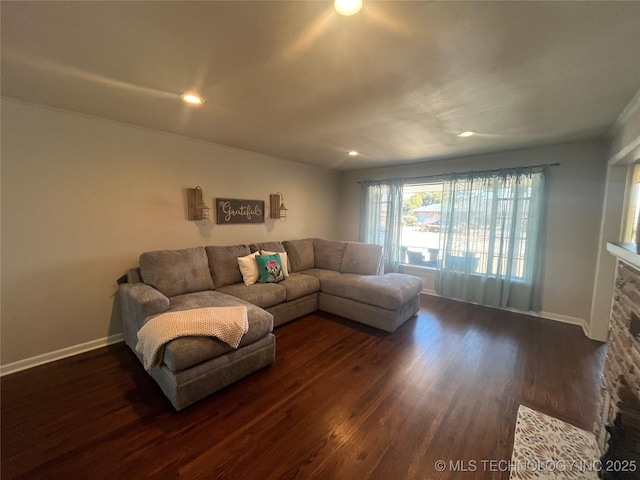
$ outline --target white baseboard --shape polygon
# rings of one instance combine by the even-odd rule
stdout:
[[[511,308],[505,308],[489,306],[489,308],[493,308],[537,317],[580,326],[587,337],[591,338],[589,334],[588,324],[585,320],[578,317],[574,317],[545,311],[537,313],[538,312],[522,311]],[[428,295],[436,296],[440,297],[434,290],[424,289],[420,293]],[[452,299],[453,300],[460,301],[466,303],[474,303],[472,302],[466,302],[462,300]],[[441,297],[445,298],[449,297]]]
[[[40,365],[89,351],[109,345],[120,342],[124,340],[122,332],[110,336],[69,347],[44,354],[32,357],[0,366],[0,376],[11,374]]]
[[[533,312],[529,312],[530,315],[565,323],[577,325],[581,327],[586,337],[591,338],[589,334],[589,329],[586,320],[581,318],[547,312],[544,311],[537,314]]]

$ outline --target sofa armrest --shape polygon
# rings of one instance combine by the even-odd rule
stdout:
[[[136,283],[132,284],[124,283],[119,286],[119,293],[121,301],[123,322],[128,322],[130,327],[137,331],[144,323],[145,318],[167,311],[170,305],[169,299],[155,288],[143,283]]]

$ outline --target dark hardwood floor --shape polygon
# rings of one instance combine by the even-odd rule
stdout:
[[[146,478],[251,479],[380,479],[485,478],[508,479],[509,473],[480,463],[484,460],[510,460],[517,409],[521,403],[590,430],[595,416],[598,383],[605,347],[586,338],[578,327],[424,295],[421,312],[392,335],[326,314],[312,315],[276,329],[277,343],[276,363],[176,414],[129,349],[121,343],[1,378],[1,478],[128,479]],[[435,471],[438,458],[463,466],[473,459],[479,467],[476,472]]]

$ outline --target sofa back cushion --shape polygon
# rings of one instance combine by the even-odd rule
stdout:
[[[307,239],[284,241],[282,243],[287,253],[291,272],[297,272],[312,269],[315,267],[314,253],[314,244],[313,239],[309,238]]]
[[[208,256],[209,267],[215,288],[219,288],[224,286],[243,282],[243,277],[238,264],[238,257],[243,257],[251,253],[248,245],[237,245],[233,246],[209,246],[205,247],[207,258]]]
[[[273,241],[271,242],[267,242],[255,243],[249,244],[249,246],[251,253],[263,250],[267,251],[280,252],[286,252],[286,250],[281,242],[277,241]]]
[[[203,246],[180,250],[166,250],[147,252],[140,255],[140,271],[143,281],[147,284],[152,286],[168,297],[189,293],[213,289],[214,285],[208,266],[207,255]]]
[[[348,242],[336,241],[332,241],[316,238],[314,241],[314,264],[315,268],[328,269],[340,272],[347,243]]]
[[[374,275],[378,274],[381,266],[383,248],[379,245],[354,242],[347,242],[341,267],[341,273],[349,273],[369,275]]]

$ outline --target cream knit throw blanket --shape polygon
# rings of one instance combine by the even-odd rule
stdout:
[[[187,336],[213,336],[235,348],[237,348],[243,336],[248,330],[247,309],[245,305],[235,307],[210,307],[171,312],[159,315],[146,322],[138,332],[138,342],[135,349],[143,355],[144,367],[146,371],[162,362],[162,347],[168,342],[176,338]]]

